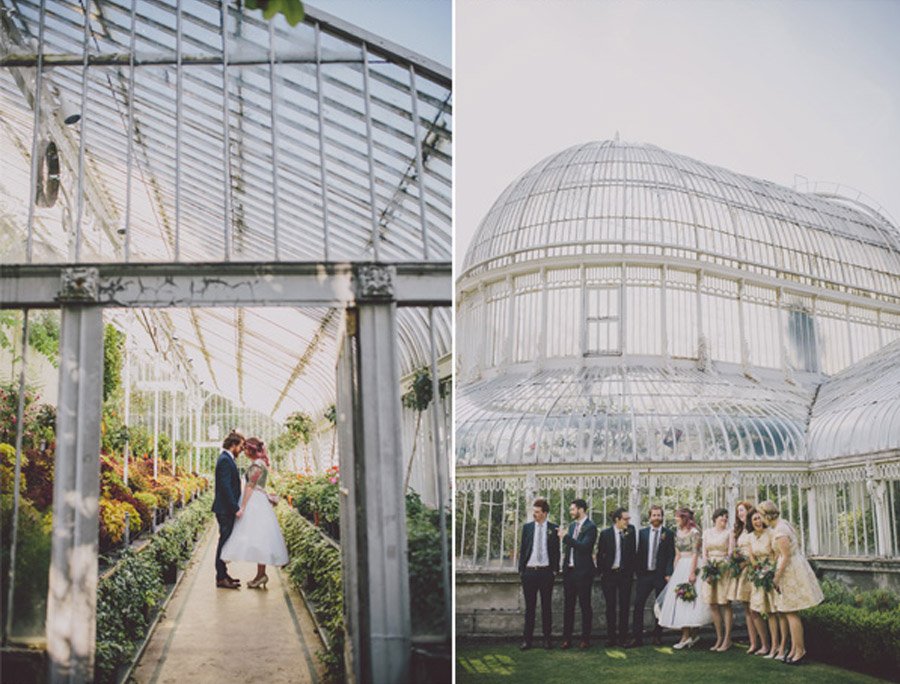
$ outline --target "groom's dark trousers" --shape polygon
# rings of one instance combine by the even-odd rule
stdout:
[[[222,548],[232,533],[236,518],[235,514],[239,510],[240,492],[240,475],[234,457],[227,451],[223,450],[218,459],[215,471],[215,496],[212,509],[215,513],[219,527],[219,537],[216,554],[215,564],[217,581],[227,578],[227,568],[221,557]]]

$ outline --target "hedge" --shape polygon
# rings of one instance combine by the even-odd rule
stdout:
[[[95,666],[96,682],[103,683],[116,681],[119,669],[133,659],[140,642],[146,635],[150,624],[166,595],[166,584],[173,582],[178,568],[183,568],[192,553],[194,544],[211,516],[211,492],[207,492],[189,505],[184,511],[160,530],[140,552],[126,549],[112,572],[101,579],[98,588],[97,619],[97,640]]]
[[[879,676],[890,678],[900,672],[900,612],[897,595],[883,589],[859,593],[851,590],[838,582],[826,580],[822,585],[827,599],[821,604],[801,612],[805,630],[805,640],[810,656],[818,660]]]
[[[323,537],[321,532],[302,517],[298,511],[282,501],[277,505],[276,513],[282,529],[291,560],[286,570],[293,584],[302,590],[312,603],[317,620],[326,633],[329,643],[327,648],[317,654],[326,669],[326,675],[329,680],[342,681],[344,673],[343,652],[344,645],[343,594],[340,551]]]

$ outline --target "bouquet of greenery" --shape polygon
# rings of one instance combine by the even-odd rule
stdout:
[[[701,569],[701,577],[707,582],[712,585],[716,584],[718,580],[722,577],[726,569],[726,563],[723,561],[717,561],[709,558],[707,562]]]
[[[748,560],[740,551],[739,549],[735,548],[727,563],[729,571],[730,571],[733,577],[739,577],[743,570],[747,564]]]
[[[766,559],[752,563],[749,575],[750,579],[755,587],[771,592],[774,588],[775,564],[771,561]]]
[[[675,592],[677,598],[683,601],[691,603],[695,601],[697,597],[697,593],[694,585],[688,582],[687,582],[676,585]]]

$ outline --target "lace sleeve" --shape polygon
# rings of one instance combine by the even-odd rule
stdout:
[[[691,532],[692,551],[699,554],[701,552],[702,544],[702,538],[701,534],[699,530],[695,528]]]
[[[263,472],[263,468],[254,462],[248,469],[246,475],[247,480],[250,484],[255,485],[260,478]]]

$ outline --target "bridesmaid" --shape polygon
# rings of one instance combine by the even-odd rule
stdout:
[[[702,587],[702,600],[710,606],[717,637],[716,643],[708,650],[722,652],[729,650],[732,644],[731,637],[733,618],[732,607],[728,596],[735,581],[724,565],[733,548],[733,539],[728,526],[728,510],[720,507],[713,512],[714,527],[704,531],[702,541],[702,560],[704,566],[709,561],[715,561],[721,564],[722,572],[715,583],[704,581]]]
[[[742,557],[747,561],[739,574],[730,585],[728,596],[730,601],[740,602],[743,606],[749,640],[748,656],[756,653],[762,646],[764,642],[764,636],[758,634],[755,622],[751,615],[750,598],[753,585],[749,578],[750,564],[750,544],[752,536],[752,529],[750,521],[755,508],[749,501],[741,501],[736,505],[734,526],[731,541],[731,553],[739,552]]]
[[[791,638],[791,648],[785,659],[787,664],[801,664],[806,654],[803,625],[797,611],[817,605],[823,601],[824,595],[812,569],[799,548],[796,533],[791,525],[780,518],[779,509],[772,501],[763,501],[759,508],[765,514],[768,523],[774,532],[774,543],[778,556],[775,575],[775,607],[779,614],[786,616]]]
[[[775,593],[774,589],[769,591],[752,585],[750,600],[751,612],[763,644],[756,654],[769,658],[777,658],[776,652],[779,636],[779,626],[774,603]],[[757,510],[752,513],[751,518],[752,533],[750,541],[750,559],[752,563],[768,559],[774,562],[775,557],[773,533],[767,527],[764,516]],[[769,634],[770,640],[766,639],[765,625],[768,621]],[[766,620],[762,619],[764,615],[768,616]]]

